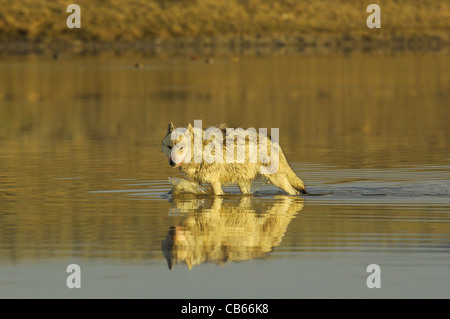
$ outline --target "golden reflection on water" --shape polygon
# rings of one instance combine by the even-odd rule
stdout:
[[[136,57],[87,56],[63,58],[56,61],[45,57],[2,57],[0,68],[0,260],[14,261],[29,259],[80,256],[87,258],[162,259],[161,244],[171,226],[194,233],[205,222],[208,226],[201,235],[209,240],[208,247],[222,247],[219,241],[231,241],[227,226],[221,231],[218,225],[231,223],[232,211],[246,210],[247,198],[226,204],[215,200],[209,205],[219,213],[189,213],[176,222],[166,216],[171,208],[167,201],[144,198],[136,201],[116,193],[91,193],[96,191],[134,189],[122,180],[165,181],[176,174],[160,152],[160,142],[169,120],[179,127],[200,118],[204,125],[226,122],[232,127],[280,127],[280,142],[290,162],[377,169],[412,164],[442,165],[447,163],[450,137],[449,114],[450,61],[446,55],[404,53],[400,55],[370,55],[243,57],[239,62],[216,58],[214,65],[182,58],[160,59],[144,59]],[[235,254],[209,254],[206,248],[173,254],[173,263],[189,260],[191,265],[208,261],[215,263],[264,256],[280,243],[288,224],[301,225],[301,218],[291,219],[299,204],[292,199],[272,202],[258,214],[246,212],[234,222],[254,224],[252,235],[236,247]],[[322,242],[322,250],[335,246],[329,219],[321,225],[316,217],[309,220],[311,228],[305,231],[329,234]],[[376,226],[395,233],[419,231],[414,223],[393,223],[387,218]],[[293,249],[315,238],[306,236],[300,243],[291,238],[284,239],[282,244]],[[343,232],[359,233],[359,223],[340,225]],[[445,233],[445,224],[433,223],[433,228],[424,231]],[[167,193],[167,183],[152,188],[155,193]],[[277,217],[263,210],[281,209],[287,211]],[[260,251],[246,242],[262,240]],[[249,200],[251,207],[260,205],[258,198]],[[137,58],[144,65],[141,69],[134,68]],[[256,225],[253,221],[266,221],[268,226]],[[370,231],[370,217],[363,229]],[[399,213],[394,210],[387,212],[389,216]],[[208,219],[218,217],[217,223]],[[189,203],[175,202],[175,206]]]
[[[178,225],[171,228],[168,234],[162,243],[162,248],[170,270],[178,263],[185,263],[190,270],[193,266],[208,262],[221,265],[230,262],[242,261],[265,257],[270,252],[279,245],[291,220],[303,207],[303,199],[291,196],[276,196],[273,203],[255,200],[248,196],[244,196],[225,203],[223,198],[218,197],[198,198],[200,197],[182,198],[174,196],[174,203],[177,213],[185,215]]]

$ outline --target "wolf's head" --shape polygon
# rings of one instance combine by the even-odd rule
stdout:
[[[180,128],[174,129],[174,125],[170,122],[167,129],[166,134],[162,141],[161,146],[162,151],[169,161],[169,165],[173,167],[178,167],[184,163],[187,159],[191,160],[191,146],[192,142],[193,128],[190,123],[187,128]]]

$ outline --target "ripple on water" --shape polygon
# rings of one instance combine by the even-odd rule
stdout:
[[[292,166],[305,182],[308,191],[313,195],[323,195],[321,196],[304,196],[305,200],[312,204],[329,204],[358,205],[386,204],[393,205],[450,205],[450,165],[403,167],[384,169],[343,169],[333,166],[305,164],[293,162]],[[152,199],[165,200],[173,185],[167,180],[150,180],[122,179],[117,181],[119,189],[103,190],[94,190],[90,193],[100,193],[123,194],[131,198]],[[283,194],[281,190],[268,183],[263,179],[257,179],[253,185],[254,194],[258,196],[273,196]],[[240,195],[237,186],[224,186],[224,191],[232,195]]]

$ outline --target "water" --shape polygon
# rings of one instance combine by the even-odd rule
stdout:
[[[448,298],[450,294],[450,186],[449,127],[450,65],[447,55],[405,52],[391,55],[290,55],[275,57],[243,57],[239,60],[216,56],[212,65],[182,57],[158,58],[129,55],[67,56],[56,60],[43,56],[1,57],[0,69],[0,297],[87,298],[97,297],[180,298],[276,298],[346,297],[379,298],[429,297]],[[159,149],[168,121],[184,126],[200,118],[205,126],[225,122],[232,127],[280,127],[280,142],[294,170],[301,176],[310,192],[321,196],[291,197],[260,179],[254,183],[255,196],[239,196],[237,187],[224,187],[229,195],[219,198],[208,196],[170,196],[168,177],[183,177],[178,170],[170,168]],[[81,289],[68,289],[66,267],[74,262],[81,267]],[[381,268],[381,289],[368,289],[366,267],[377,263]],[[142,69],[133,68],[136,62],[142,63]]]

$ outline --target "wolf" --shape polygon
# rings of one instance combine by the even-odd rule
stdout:
[[[265,145],[260,144],[265,138],[259,132],[247,130],[230,136],[230,131],[224,123],[206,129],[194,127],[190,124],[184,130],[183,136],[174,136],[175,132],[174,125],[170,122],[161,144],[162,153],[167,157],[170,166],[180,168],[193,188],[198,185],[205,183],[210,185],[214,195],[223,195],[222,184],[237,184],[243,194],[250,194],[253,180],[261,175],[274,185],[280,188],[290,195],[308,194],[303,183],[290,166],[280,146],[269,138],[265,139]],[[218,142],[215,137],[205,138],[205,134],[213,129],[222,133],[216,135],[222,135],[221,147],[227,146],[224,150],[212,147],[213,141]],[[261,154],[262,149],[269,147],[273,155],[274,145],[278,154],[277,158],[270,157],[272,161],[269,166],[268,160],[260,156],[256,159],[252,154]],[[201,151],[209,150],[209,157],[215,157],[215,161],[208,160],[208,156],[203,156],[198,160],[194,143],[197,137],[201,142]],[[233,144],[234,148],[238,148],[239,139],[244,141],[245,151],[234,153],[228,146]],[[256,148],[252,149],[250,140],[258,140]],[[276,170],[267,168],[276,162]],[[235,161],[230,161],[230,156]]]

